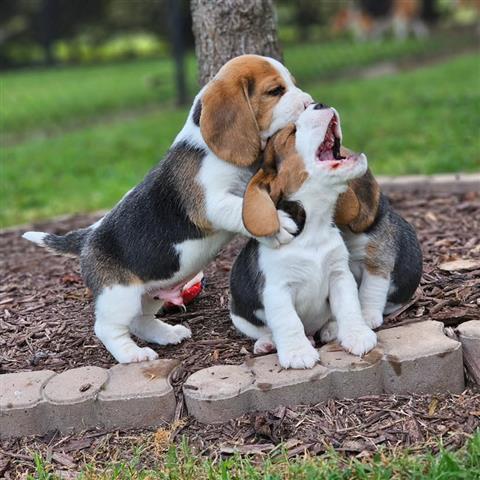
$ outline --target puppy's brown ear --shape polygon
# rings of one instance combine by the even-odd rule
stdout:
[[[355,220],[358,216],[360,212],[360,204],[356,195],[353,190],[349,187],[346,192],[342,193],[339,197],[336,204],[334,220],[336,224],[341,226],[348,225]]]
[[[242,217],[245,228],[254,236],[258,237],[274,235],[280,228],[275,202],[271,197],[272,191],[272,185],[277,177],[277,173],[274,148],[272,139],[267,144],[264,152],[262,166],[252,178],[248,184],[244,195]]]
[[[202,136],[209,148],[220,158],[239,166],[246,167],[255,163],[260,152],[261,145],[260,134],[255,115],[249,100],[248,89],[248,81],[244,79],[229,80],[225,79],[214,79],[207,88],[202,97],[202,109],[200,119],[200,128]]]
[[[348,224],[353,233],[360,233],[366,231],[374,222],[377,216],[380,199],[380,187],[369,169],[362,177],[352,180],[349,184],[350,189],[352,189],[356,196],[359,204],[359,208],[358,215]]]

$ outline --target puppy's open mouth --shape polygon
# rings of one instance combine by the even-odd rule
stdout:
[[[341,144],[341,140],[337,133],[339,131],[338,126],[338,117],[334,114],[329,124],[323,141],[318,148],[316,152],[316,156],[318,161],[322,162],[327,161],[343,161],[346,157],[342,156],[340,150]]]

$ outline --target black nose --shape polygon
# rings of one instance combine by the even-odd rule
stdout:
[[[325,104],[321,103],[317,103],[314,108],[314,109],[319,110],[329,108],[329,106]]]

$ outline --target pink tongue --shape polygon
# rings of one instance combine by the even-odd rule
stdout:
[[[332,161],[336,159],[333,157],[333,153],[332,150],[326,150],[328,151],[323,151],[318,155],[318,159],[321,161]]]

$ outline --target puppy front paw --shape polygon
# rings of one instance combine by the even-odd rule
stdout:
[[[364,310],[362,313],[365,322],[370,328],[375,329],[382,325],[383,323],[383,314],[381,311],[375,310]]]
[[[275,236],[280,244],[285,244],[290,243],[293,239],[295,234],[298,230],[298,227],[294,220],[291,218],[289,214],[282,210],[277,210],[280,226],[279,232]]]
[[[136,346],[130,346],[126,348],[119,352],[116,352],[115,357],[119,363],[136,363],[146,361],[150,361],[158,359],[158,354],[152,349],[148,347],[143,347],[143,348]]]
[[[339,342],[345,350],[354,355],[361,356],[373,349],[377,343],[377,337],[371,328],[366,325],[352,327],[347,333],[339,332],[338,337]]]
[[[316,349],[312,345],[309,340],[305,339],[306,340],[299,345],[292,345],[286,348],[277,348],[280,365],[284,368],[303,369],[307,369],[312,368],[319,360],[319,355]]]
[[[271,236],[259,237],[255,237],[259,242],[270,248],[279,248],[281,245],[290,243],[293,239],[296,232],[297,232],[298,228],[296,224],[292,218],[287,213],[282,210],[277,210],[280,227],[277,233]]]

